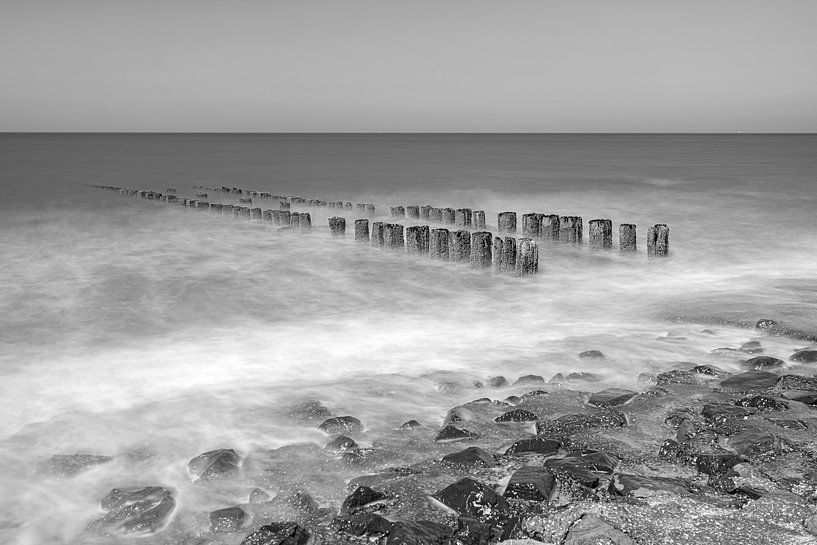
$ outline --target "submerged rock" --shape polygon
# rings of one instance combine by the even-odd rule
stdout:
[[[629,390],[614,388],[608,388],[592,395],[588,402],[591,405],[602,407],[609,407],[623,405],[632,399],[638,393]]]
[[[749,428],[733,435],[728,438],[727,444],[730,449],[743,456],[753,456],[772,452],[776,449],[777,441],[776,437],[768,431],[756,428]]]
[[[322,420],[332,416],[332,412],[318,400],[306,400],[290,406],[287,410],[287,415],[292,418],[305,422],[309,422],[313,421]]]
[[[740,348],[741,351],[752,354],[757,353],[763,352],[763,350],[760,342],[756,341],[749,341],[742,344]]]
[[[373,489],[367,486],[358,486],[344,501],[341,507],[341,513],[347,513],[352,512],[364,506],[380,500],[384,498],[384,494]]]
[[[495,376],[487,378],[487,383],[490,388],[497,389],[505,387],[509,385],[507,379],[503,376]]]
[[[809,349],[804,349],[796,352],[789,357],[789,361],[804,363],[812,363],[817,362],[817,350]]]
[[[789,395],[788,399],[809,405],[817,405],[817,392],[803,392]]]
[[[754,410],[742,406],[714,403],[716,404],[705,404],[700,412],[706,419],[723,425],[732,419],[742,419],[754,414]]]
[[[158,532],[165,526],[175,508],[176,503],[171,491],[163,487],[155,487],[116,489],[112,489],[101,501],[102,510],[109,511],[106,515],[90,524],[88,529],[105,533],[134,534],[149,534]]]
[[[362,425],[361,421],[354,417],[350,416],[340,416],[324,420],[317,428],[330,435],[349,433],[357,433],[362,429]]]
[[[781,378],[774,373],[763,371],[750,371],[744,373],[738,374],[721,381],[721,387],[728,390],[739,391],[764,390],[774,387]]]
[[[324,449],[334,452],[344,452],[356,449],[358,448],[358,444],[352,439],[344,435],[339,435],[328,442]]]
[[[817,391],[817,377],[807,377],[799,375],[785,375],[780,378],[776,385],[776,389],[789,390],[810,390]]]
[[[629,474],[616,474],[611,480],[609,486],[609,491],[615,495],[641,497],[649,497],[659,493],[667,492],[681,495],[693,492],[694,488],[686,482],[681,479],[652,476],[641,476]]]
[[[716,366],[706,364],[704,365],[697,365],[691,369],[692,372],[701,375],[722,379],[726,378],[732,375],[732,374]]]
[[[409,420],[401,425],[399,428],[400,431],[412,431],[423,426],[416,420]]]
[[[778,426],[788,429],[797,430],[801,430],[808,429],[808,425],[804,421],[796,419],[768,419],[768,420]]]
[[[529,411],[521,409],[515,409],[504,413],[495,419],[497,423],[520,422],[525,422],[536,421],[539,419],[537,415]]]
[[[231,507],[211,512],[209,516],[211,526],[211,530],[216,532],[229,531],[234,531],[240,529],[243,525],[246,519],[246,512],[239,507]]]
[[[259,488],[255,488],[250,491],[248,498],[248,503],[260,503],[265,502],[271,499],[270,494],[263,490]]]
[[[450,464],[467,467],[493,467],[497,465],[495,458],[489,453],[483,449],[478,447],[470,447],[461,451],[445,455],[442,459],[442,461]]]
[[[785,362],[777,358],[766,356],[757,356],[744,361],[743,366],[758,371],[766,369],[773,369],[781,367],[785,365]]]
[[[735,405],[755,408],[762,411],[777,411],[788,410],[789,406],[786,403],[767,396],[757,395],[759,396],[745,397],[735,402]]]
[[[508,483],[503,495],[507,498],[521,499],[533,501],[547,501],[552,497],[555,487],[555,479],[551,471],[544,467],[540,466],[524,466],[513,473]]]
[[[594,514],[586,513],[571,527],[566,536],[563,545],[634,545],[634,541],[626,534],[608,523]]]
[[[58,479],[64,479],[71,478],[91,467],[98,465],[107,463],[113,460],[112,457],[87,454],[72,454],[70,455],[55,455],[47,460],[38,463],[36,469],[35,476],[42,477],[52,477]]]
[[[605,409],[592,413],[581,413],[564,415],[553,420],[541,420],[537,422],[537,433],[540,435],[550,435],[563,436],[572,434],[586,429],[597,428],[622,427],[627,425],[627,418],[623,413],[609,409]]]
[[[436,442],[445,443],[473,439],[479,436],[476,434],[466,429],[462,429],[449,425],[439,431],[435,437],[434,441]]]
[[[234,449],[218,449],[206,452],[192,459],[188,464],[188,469],[193,481],[206,481],[230,479],[238,474],[240,470],[240,458]]]
[[[519,377],[513,386],[531,385],[540,384],[544,384],[545,382],[543,377],[538,375],[525,375],[520,377]]]
[[[464,478],[435,493],[432,497],[454,511],[461,516],[468,516],[477,518],[483,522],[498,522],[509,511],[509,506],[505,498],[497,494],[489,487],[480,482],[470,478]]]
[[[353,514],[345,513],[334,518],[331,523],[332,528],[337,531],[355,536],[376,536],[385,535],[389,533],[392,527],[392,523],[383,517],[373,513],[357,513]]]
[[[540,454],[547,455],[557,453],[560,447],[560,442],[556,439],[544,437],[535,437],[526,439],[519,440],[513,443],[505,452],[506,455],[525,454]]]
[[[241,543],[241,545],[304,545],[309,541],[310,535],[308,531],[294,522],[284,522],[282,523],[274,523],[263,526],[246,537]]]
[[[578,353],[578,357],[582,359],[604,359],[605,357],[603,353],[598,350],[589,350]]]

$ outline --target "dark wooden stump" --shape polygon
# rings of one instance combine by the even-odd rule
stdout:
[[[412,254],[424,255],[429,253],[430,245],[430,232],[428,226],[423,225],[421,226],[410,226],[406,228],[405,234],[407,253]]]
[[[346,222],[345,218],[341,217],[330,217],[328,220],[331,236],[344,236],[346,228]]]
[[[385,246],[390,249],[395,250],[402,249],[404,246],[404,225],[387,223],[388,224],[384,224],[384,232]]]
[[[410,205],[406,207],[406,214],[409,219],[419,219],[419,206],[415,205]]]
[[[431,207],[429,210],[429,221],[436,223],[442,223],[443,215],[443,211],[439,208]]]
[[[471,233],[471,250],[470,263],[472,268],[490,268],[492,264],[492,236],[491,232],[481,231]]]
[[[668,243],[669,227],[665,224],[657,224],[648,228],[647,243],[647,253],[649,258],[658,258],[667,257],[669,252],[669,241]]]
[[[515,212],[502,212],[498,214],[497,221],[497,225],[499,233],[507,233],[511,234],[516,233],[517,225],[517,217]]]
[[[405,213],[405,208],[402,206],[397,206],[395,207],[391,207],[391,217],[398,218],[404,218],[406,214]]]
[[[522,234],[531,237],[540,237],[541,222],[545,214],[535,213],[529,213],[522,216]]]
[[[495,237],[493,250],[494,254],[494,259],[495,269],[497,272],[514,274],[516,266],[517,246],[517,240],[513,237]]]
[[[384,226],[383,222],[374,222],[372,225],[371,237],[373,245],[379,247],[385,247],[385,241]]]
[[[619,243],[620,253],[622,254],[637,253],[636,224],[620,224],[619,229]]]
[[[355,228],[355,240],[358,242],[369,242],[369,223],[368,219],[357,219],[354,224]]]
[[[516,261],[515,275],[521,277],[534,276],[538,271],[538,262],[539,258],[538,247],[535,241],[529,238],[521,238],[518,242]]]
[[[598,249],[608,249],[612,248],[612,222],[608,219],[597,219],[589,221],[589,244],[591,248]]]
[[[261,219],[262,217],[262,209],[260,208],[252,208],[251,211],[251,218],[254,219]]]
[[[270,209],[265,209],[267,210],[263,210],[262,219],[267,222],[272,222],[272,216],[273,211]]]
[[[291,229],[299,229],[300,225],[300,218],[299,220],[300,213],[298,212],[292,212],[290,216],[290,224],[289,224]]]
[[[455,222],[456,211],[451,208],[443,208],[442,211],[442,220],[443,224],[449,225],[453,225]]]
[[[543,215],[540,221],[539,239],[557,241],[560,239],[560,219],[558,215]]]
[[[560,242],[572,245],[581,245],[583,236],[582,231],[582,218],[575,216],[561,216],[559,219],[560,223],[559,238]]]
[[[430,230],[430,250],[431,258],[434,259],[447,261],[449,258],[449,233],[448,229],[439,228]]]
[[[449,233],[449,260],[453,262],[469,262],[471,254],[471,236],[469,231],[465,230],[455,231]]]
[[[422,219],[428,220],[429,218],[429,213],[432,207],[427,205],[424,205],[419,207],[419,218]]]
[[[462,208],[455,211],[455,225],[463,227],[470,227],[472,224],[472,210],[468,208]],[[470,240],[469,245],[470,247]]]
[[[473,219],[472,224],[473,228],[481,229],[485,229],[486,225],[485,220],[485,211],[473,211]]]

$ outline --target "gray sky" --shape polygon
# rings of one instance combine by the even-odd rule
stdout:
[[[540,0],[536,1],[354,0],[243,1],[239,0],[1,0],[0,5],[0,131],[334,131],[735,132],[817,132],[817,0]]]

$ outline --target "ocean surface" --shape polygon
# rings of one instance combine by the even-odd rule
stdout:
[[[602,383],[640,390],[639,373],[656,373],[684,362],[714,363],[728,370],[739,369],[739,359],[713,359],[710,351],[758,339],[756,332],[735,325],[768,317],[802,329],[817,331],[817,135],[0,135],[0,496],[0,543],[80,543],[84,526],[101,514],[99,501],[111,488],[159,484],[177,489],[187,509],[205,511],[235,504],[249,489],[196,489],[185,466],[199,452],[232,447],[243,455],[300,442],[326,443],[322,432],[286,417],[287,406],[315,398],[335,412],[362,419],[371,442],[411,418],[436,428],[454,404],[485,396],[501,398],[516,391],[491,392],[473,385],[497,374],[508,377],[588,371],[604,376]],[[287,233],[261,222],[209,214],[95,189],[94,184],[157,190],[176,188],[180,197],[195,197],[198,185],[228,186],[328,200],[374,203],[384,218],[389,206],[416,204],[485,210],[491,231],[501,210],[583,216],[586,225],[595,217],[639,225],[637,256],[542,244],[539,275],[527,280],[383,251],[328,235],[327,218],[338,210],[312,208],[312,234]],[[115,460],[64,480],[35,475],[37,464],[54,454],[111,455]],[[647,260],[646,228],[658,222],[670,226],[670,258]],[[765,354],[785,359],[805,341],[764,337]],[[310,493],[331,503],[340,492],[315,486]],[[581,360],[579,352],[600,349],[605,360]],[[227,194],[209,201],[237,202]],[[348,225],[358,216],[346,210]]]

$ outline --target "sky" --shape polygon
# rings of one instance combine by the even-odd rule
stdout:
[[[466,0],[291,0],[0,0],[0,131],[483,132],[817,132],[817,0]]]

